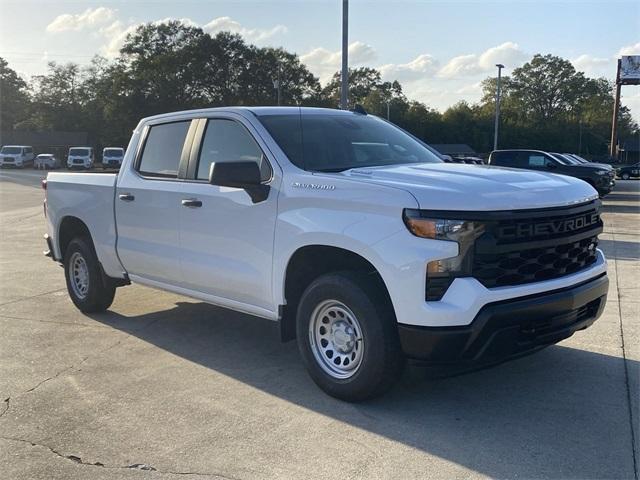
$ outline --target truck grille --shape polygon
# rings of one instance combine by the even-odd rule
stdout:
[[[600,201],[581,206],[562,209],[512,212],[511,218],[498,219],[486,222],[486,231],[477,239],[472,264],[472,276],[488,288],[517,285],[553,279],[574,273],[588,267],[596,261],[596,248],[598,244],[598,235],[602,230],[602,222],[599,215]]]
[[[474,262],[473,276],[489,288],[510,285],[515,285],[551,279],[574,273],[590,265],[596,261],[596,247],[599,239],[595,236],[568,243],[542,248],[536,248],[520,250],[494,255],[477,255]]]

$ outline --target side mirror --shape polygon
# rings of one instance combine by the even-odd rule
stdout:
[[[261,183],[261,174],[260,169],[257,163],[253,161],[240,161],[236,162],[215,162],[211,164],[209,175],[209,183],[213,185],[245,189],[254,203],[264,201],[268,196],[269,190],[269,186]]]

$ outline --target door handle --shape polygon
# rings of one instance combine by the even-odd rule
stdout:
[[[118,196],[120,200],[126,201],[129,202],[134,201],[135,197],[133,197],[135,196],[128,193],[126,194],[121,194]]]
[[[183,199],[181,202],[183,206],[193,208],[198,208],[202,206],[202,201],[195,199]]]

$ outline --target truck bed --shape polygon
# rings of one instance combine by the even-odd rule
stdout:
[[[116,232],[114,210],[115,189],[117,174],[113,173],[82,173],[52,172],[47,175],[47,220],[49,224],[49,231],[52,232],[55,258],[61,258],[63,253],[59,251],[57,239],[58,229],[65,217],[76,217],[84,223],[92,234],[95,248],[104,270],[107,275],[118,278],[122,277],[123,269],[116,255]]]

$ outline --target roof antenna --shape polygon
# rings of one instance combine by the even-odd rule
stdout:
[[[353,112],[364,115],[367,115],[367,112],[361,104],[355,104],[354,108],[352,110]]]

